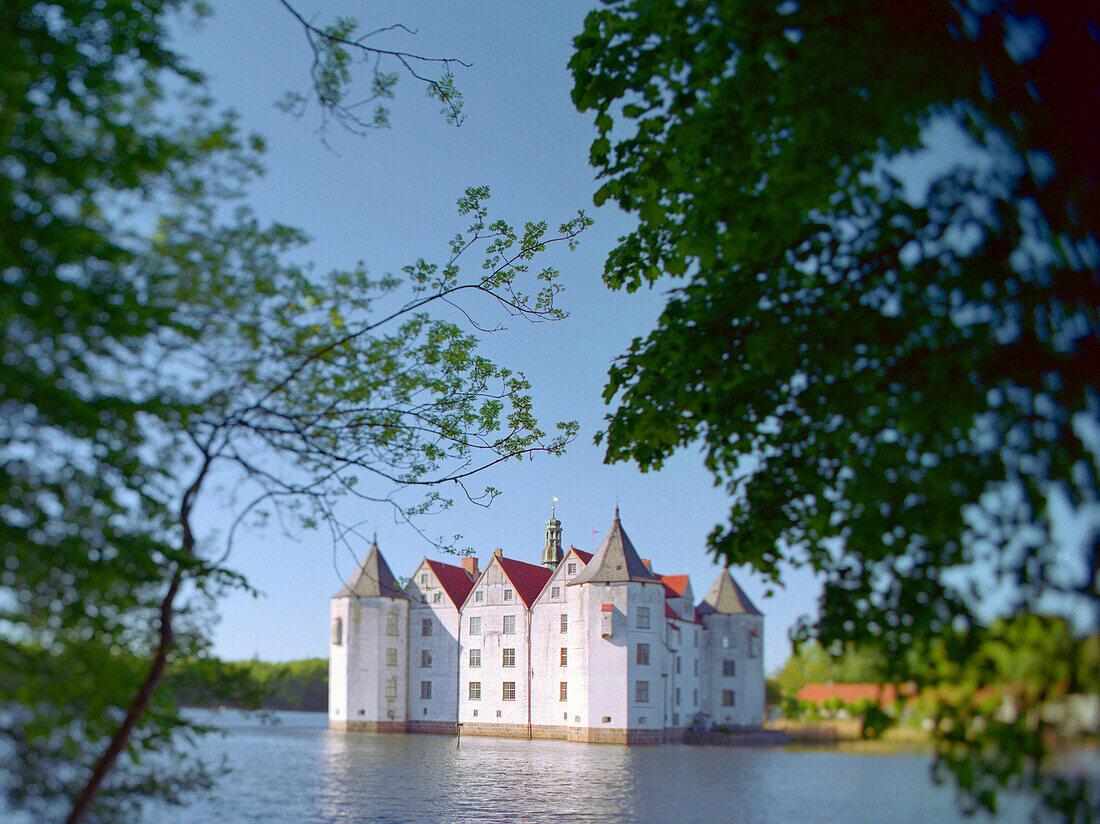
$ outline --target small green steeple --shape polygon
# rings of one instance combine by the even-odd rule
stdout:
[[[541,565],[551,570],[555,569],[564,556],[561,539],[562,530],[561,523],[554,515],[555,510],[552,508],[552,517],[547,521],[546,542],[541,561]]]

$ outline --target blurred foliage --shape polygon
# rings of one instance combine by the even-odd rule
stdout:
[[[1100,331],[1100,124],[1100,28],[1095,3],[989,2],[612,0],[588,16],[571,62],[576,106],[596,113],[590,159],[602,183],[595,202],[613,201],[640,220],[607,258],[604,277],[611,288],[669,287],[667,305],[650,335],[635,340],[611,368],[604,398],[614,408],[601,439],[609,461],[631,460],[644,470],[659,468],[675,451],[700,445],[707,469],[731,494],[730,518],[711,532],[710,547],[724,560],[750,566],[780,584],[785,563],[811,567],[825,579],[818,619],[800,625],[798,639],[819,638],[826,648],[853,643],[877,654],[888,680],[933,683],[936,644],[982,645],[989,615],[1044,611],[1075,616],[1083,633],[1095,630],[1100,602],[1100,527],[1097,523]],[[1066,821],[1096,816],[1088,799],[1031,782]],[[994,803],[975,781],[960,773],[958,786],[982,807]],[[1077,544],[1052,530],[1055,513],[1077,522]],[[1029,753],[1022,740],[990,740]],[[1035,673],[1051,685],[1057,666]],[[1045,745],[1031,732],[1027,747]]]
[[[581,213],[552,231],[543,220],[517,226],[489,215],[487,188],[469,188],[457,204],[465,230],[440,245],[442,262],[418,259],[396,276],[371,277],[362,265],[321,274],[295,262],[308,239],[292,226],[262,223],[240,200],[258,172],[263,140],[241,134],[232,114],[214,116],[202,76],[168,47],[168,27],[207,9],[186,0],[107,0],[101,3],[12,1],[0,5],[0,328],[0,457],[4,493],[0,503],[0,748],[11,767],[0,778],[11,805],[47,820],[72,804],[69,821],[126,821],[151,794],[179,801],[184,790],[207,785],[210,775],[186,760],[187,738],[200,730],[180,717],[174,694],[157,686],[168,669],[203,660],[215,598],[228,587],[248,587],[226,564],[237,532],[272,520],[287,530],[328,525],[334,550],[361,557],[363,536],[337,518],[336,500],[349,495],[405,519],[449,506],[454,493],[486,505],[499,491],[468,489],[469,478],[503,461],[539,453],[560,454],[577,429],[564,421],[548,433],[539,428],[526,377],[479,354],[479,337],[501,327],[487,313],[536,321],[560,319],[558,270],[534,262],[557,244],[571,249],[589,222]],[[203,541],[191,517],[196,504],[215,497],[229,520],[222,546]]]
[[[877,682],[881,679],[884,668],[881,662],[872,653],[862,652],[850,645],[839,655],[832,655],[814,640],[799,645],[785,663],[771,678],[781,692],[793,698],[804,685],[814,683],[858,683]]]
[[[211,708],[230,707],[244,709],[327,711],[328,697],[328,659],[309,659],[280,663],[257,661],[226,662],[215,659],[204,659],[169,669],[162,688],[172,693],[181,705]]]

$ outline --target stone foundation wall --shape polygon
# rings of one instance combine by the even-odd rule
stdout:
[[[487,737],[565,740],[581,743],[596,743],[626,745],[646,745],[666,743],[681,743],[684,739],[684,729],[667,730],[613,729],[597,727],[571,727],[559,725],[538,725],[479,723],[463,723],[460,730],[463,735]],[[397,734],[406,733],[415,734],[456,735],[456,722],[428,721],[356,721],[330,720],[330,728],[349,731]]]
[[[400,721],[330,720],[330,728],[349,731],[396,734],[406,733],[409,729],[406,721]]]
[[[662,730],[631,730],[553,725],[533,725],[529,728],[526,724],[463,723],[461,731],[465,735],[492,737],[545,739],[566,740],[581,743],[632,744],[659,744],[665,741],[682,740],[683,730],[672,731],[667,735],[662,735]],[[674,740],[671,735],[679,732],[680,738]]]
[[[614,729],[602,727],[573,727],[568,729],[568,740],[581,743],[595,743],[636,745],[661,744],[668,740],[662,730],[620,729]]]
[[[410,733],[443,735],[454,736],[456,733],[456,722],[409,720],[407,731]]]

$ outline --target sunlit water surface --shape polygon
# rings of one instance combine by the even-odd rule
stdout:
[[[929,782],[929,757],[913,755],[856,755],[830,751],[675,746],[629,747],[464,737],[456,750],[454,738],[418,735],[392,736],[329,731],[324,714],[279,713],[274,725],[229,711],[213,717],[227,735],[208,737],[200,746],[212,761],[224,756],[232,772],[213,791],[182,808],[156,807],[147,809],[146,821],[168,824],[296,824],[308,822],[434,822],[486,824],[493,822],[676,822],[680,824],[789,824],[951,823],[983,820],[963,817],[953,806],[951,791]],[[997,821],[1026,821],[1025,808],[1016,804]]]

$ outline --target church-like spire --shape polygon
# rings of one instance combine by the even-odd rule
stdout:
[[[546,542],[540,564],[550,570],[554,570],[564,557],[561,539],[562,530],[561,523],[555,516],[555,510],[552,508],[552,517],[547,521],[546,536]]]
[[[592,559],[584,568],[569,584],[623,582],[628,581],[661,583],[644,564],[622,526],[617,505],[612,526]]]

